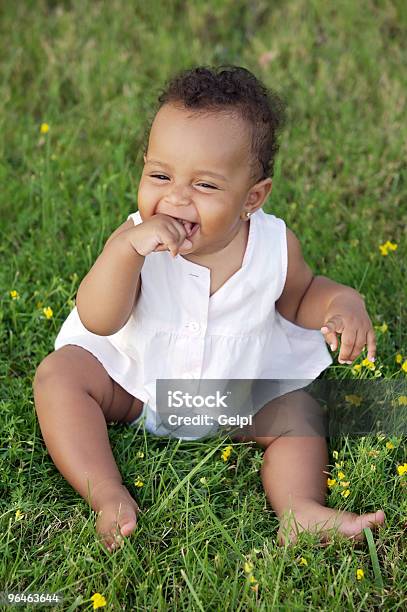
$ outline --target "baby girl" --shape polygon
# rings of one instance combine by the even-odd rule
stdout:
[[[198,67],[178,73],[163,90],[149,133],[138,192],[138,209],[111,234],[98,258],[79,286],[75,306],[63,325],[55,342],[55,351],[46,357],[37,369],[33,385],[36,409],[44,441],[58,470],[98,514],[96,528],[109,551],[136,529],[138,505],[122,482],[109,442],[107,423],[114,422],[134,424],[143,416],[146,429],[154,435],[172,435],[158,419],[155,382],[160,379],[192,379],[313,380],[333,362],[326,344],[335,352],[341,335],[339,363],[352,363],[366,346],[369,360],[375,360],[375,335],[361,295],[356,290],[314,274],[303,258],[299,240],[281,219],[262,210],[271,191],[274,162],[279,145],[278,138],[284,122],[284,102],[247,70],[233,65],[216,68]],[[291,392],[267,398],[254,416],[253,423],[234,439],[255,442],[264,448],[261,476],[266,496],[280,520],[279,542],[293,541],[300,530],[310,530],[326,541],[335,530],[352,539],[362,539],[364,527],[383,524],[384,511],[361,515],[325,507],[328,456],[325,436],[304,432],[299,424],[308,410],[316,411],[315,401],[297,385]],[[269,426],[275,415],[295,414],[287,436]]]

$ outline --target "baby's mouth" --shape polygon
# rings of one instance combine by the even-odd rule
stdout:
[[[183,224],[185,229],[187,233],[188,238],[189,238],[194,235],[199,228],[199,224],[197,223],[192,222],[177,218],[176,220]]]

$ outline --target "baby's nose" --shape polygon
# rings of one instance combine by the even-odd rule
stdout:
[[[185,186],[172,186],[166,196],[166,198],[170,203],[175,204],[185,205],[186,204],[191,203],[191,196],[189,188]]]

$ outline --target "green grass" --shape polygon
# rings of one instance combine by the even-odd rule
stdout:
[[[111,233],[135,209],[145,130],[162,83],[176,70],[198,64],[234,63],[247,67],[287,99],[289,120],[282,141],[271,195],[264,210],[283,217],[301,241],[305,256],[314,271],[356,288],[364,295],[374,326],[388,325],[387,332],[378,331],[376,371],[361,370],[360,377],[406,380],[396,355],[407,359],[405,322],[406,228],[406,71],[407,10],[404,1],[282,2],[211,0],[205,2],[34,1],[4,3],[0,8],[0,183],[1,240],[0,293],[0,454],[0,591],[59,591],[65,596],[64,610],[91,609],[90,597],[97,591],[105,595],[108,609],[285,610],[340,610],[405,609],[407,604],[406,490],[395,466],[406,461],[405,437],[392,437],[395,448],[388,450],[382,437],[331,440],[349,480],[351,493],[345,500],[334,487],[328,505],[361,511],[384,507],[388,523],[374,537],[383,589],[379,587],[368,545],[354,547],[348,542],[334,542],[323,549],[307,534],[294,547],[280,548],[275,543],[277,520],[264,498],[258,472],[262,453],[256,446],[235,444],[229,462],[221,461],[220,440],[198,443],[160,440],[117,424],[108,428],[113,450],[125,481],[143,509],[137,533],[111,557],[95,542],[94,514],[56,470],[44,446],[35,415],[31,383],[37,365],[53,348],[54,337],[72,307],[78,286]],[[335,363],[323,376],[336,379],[354,377],[350,368]],[[253,563],[259,590],[252,590],[243,570],[246,559]],[[385,257],[377,247],[389,240],[399,245]],[[258,57],[273,50],[273,60],[261,67]],[[41,137],[40,123],[48,122],[51,131]],[[137,475],[146,483],[140,490],[132,486]],[[356,581],[356,568],[364,569],[365,579]],[[44,307],[52,307],[53,317],[44,316]],[[17,509],[25,516],[15,519]]]

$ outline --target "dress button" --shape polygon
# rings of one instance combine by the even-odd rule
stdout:
[[[195,322],[188,322],[185,327],[188,329],[192,332],[199,332],[200,328],[201,327],[199,323]]]

